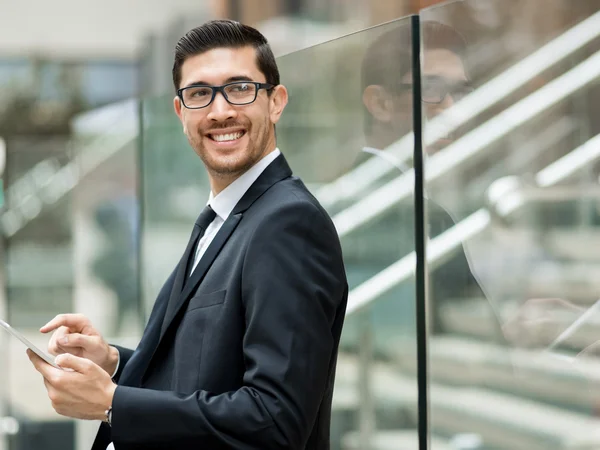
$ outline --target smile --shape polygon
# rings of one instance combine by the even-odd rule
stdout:
[[[217,142],[229,142],[237,140],[241,138],[247,132],[243,131],[238,131],[238,132],[222,134],[208,134],[209,138]]]

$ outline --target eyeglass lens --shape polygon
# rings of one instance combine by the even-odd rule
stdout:
[[[250,103],[255,100],[257,88],[255,84],[244,82],[240,82],[227,85],[223,89],[227,101],[233,104],[240,105]],[[186,107],[191,108],[199,108],[207,106],[211,101],[213,97],[213,88],[209,86],[193,86],[185,89],[182,92],[183,101]]]

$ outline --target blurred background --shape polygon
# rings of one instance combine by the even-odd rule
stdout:
[[[338,365],[331,435],[332,450],[409,450],[418,449],[415,262],[415,202],[426,204],[428,346],[431,450],[600,450],[600,360],[596,345],[600,337],[600,169],[600,0],[170,0],[82,2],[67,0],[17,2],[0,0],[0,310],[0,316],[44,349],[49,339],[36,330],[59,312],[85,313],[112,343],[136,347],[156,294],[184,250],[195,215],[189,203],[205,204],[210,189],[203,166],[188,145],[173,110],[172,61],[175,42],[190,29],[212,18],[233,18],[258,28],[272,45],[291,99],[278,130],[278,144],[293,168],[331,214],[341,237],[351,291]],[[0,332],[0,450],[88,450],[99,424],[65,419],[52,410],[42,381],[29,363],[21,343]],[[422,129],[425,149],[425,192],[414,192],[413,155],[412,40],[421,40]],[[420,36],[415,36],[408,15],[420,15]]]

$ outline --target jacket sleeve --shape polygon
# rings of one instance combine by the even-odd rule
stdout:
[[[134,352],[133,350],[116,345],[113,345],[119,353],[119,361],[117,369],[113,379],[117,384],[122,373],[124,368]]]
[[[113,405],[112,439],[117,444],[148,445],[166,443],[172,448],[184,449],[193,448],[266,450],[271,449],[304,449],[328,384],[328,378],[337,350],[337,338],[332,331],[333,323],[344,314],[347,285],[338,236],[329,218],[308,201],[297,201],[265,216],[248,241],[242,272],[241,296],[245,307],[246,330],[243,341],[243,349],[246,366],[242,387],[236,391],[217,395],[204,391],[188,395],[120,386],[116,390]]]

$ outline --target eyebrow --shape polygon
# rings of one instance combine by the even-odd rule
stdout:
[[[240,81],[254,81],[251,77],[244,75],[236,75],[238,76],[234,76],[227,78],[223,84]],[[205,81],[196,81],[184,86],[187,87],[199,85],[204,85],[211,86],[211,84]]]

